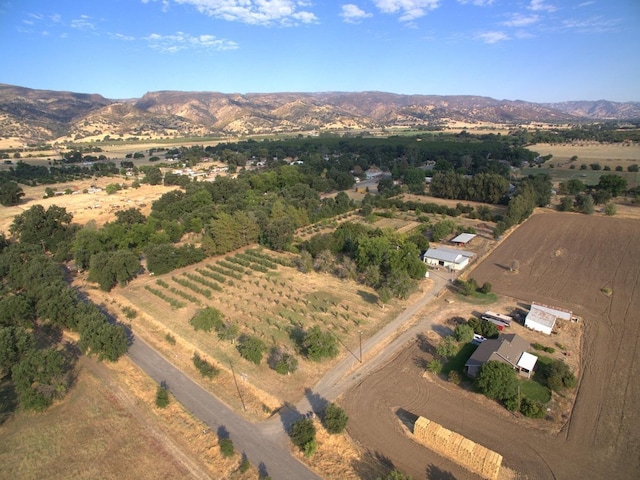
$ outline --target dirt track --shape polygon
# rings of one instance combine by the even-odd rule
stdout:
[[[351,418],[349,432],[357,441],[415,478],[440,478],[434,468],[448,472],[460,479],[475,477],[448,461],[419,446],[406,437],[396,412],[400,409],[429,418],[503,455],[505,465],[533,479],[610,478],[636,478],[640,468],[640,435],[637,430],[640,419],[636,406],[640,395],[638,349],[640,326],[636,317],[640,309],[640,256],[634,250],[640,242],[640,222],[631,220],[564,214],[534,215],[472,272],[478,282],[491,281],[496,292],[527,301],[533,300],[571,309],[585,319],[585,329],[579,388],[573,414],[559,434],[553,435],[522,426],[508,412],[476,395],[466,393],[439,380],[432,381],[422,378],[421,360],[426,357],[417,342],[402,352],[388,365],[366,379],[346,396],[345,405]],[[514,258],[521,262],[520,272],[516,274],[505,268]],[[606,285],[614,291],[609,298],[600,291]]]

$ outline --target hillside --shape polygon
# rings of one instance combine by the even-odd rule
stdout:
[[[540,104],[522,101],[500,100],[477,96],[400,95],[382,92],[328,92],[314,93],[228,94],[213,92],[193,92],[165,91],[151,92],[138,99],[110,100],[99,95],[39,90],[0,84],[0,139],[11,139],[21,143],[136,137],[149,138],[232,134],[230,135],[329,130],[361,130],[403,126],[433,128],[453,122],[504,124],[562,123],[610,119],[624,120],[640,118],[640,102],[567,102],[555,104]]]

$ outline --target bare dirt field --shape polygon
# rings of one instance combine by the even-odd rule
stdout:
[[[539,479],[607,478],[616,479],[635,479],[640,469],[640,435],[637,431],[640,419],[636,405],[640,398],[638,346],[640,325],[635,318],[640,310],[640,256],[633,253],[640,240],[640,223],[635,220],[552,213],[534,215],[521,226],[470,274],[480,282],[490,281],[495,291],[526,303],[532,300],[570,309],[583,318],[582,357],[578,366],[579,380],[573,412],[556,434],[536,427],[487,399],[430,376],[423,377],[424,361],[433,350],[429,343],[415,342],[381,370],[367,378],[345,396],[344,403],[350,417],[349,433],[362,446],[415,478],[446,478],[447,473],[460,479],[476,477],[412,441],[401,421],[407,414],[424,416],[504,456],[503,464],[526,478]],[[522,265],[518,274],[504,267],[517,258]],[[600,291],[608,286],[613,292],[609,297]]]

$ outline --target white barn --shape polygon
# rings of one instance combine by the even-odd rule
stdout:
[[[542,332],[550,336],[558,318],[564,320],[571,320],[573,312],[533,302],[532,303],[530,311],[525,319],[524,326],[533,330]]]
[[[430,248],[423,254],[422,258],[423,262],[431,266],[438,266],[458,271],[461,270],[467,266],[474,253],[466,251],[442,247]]]

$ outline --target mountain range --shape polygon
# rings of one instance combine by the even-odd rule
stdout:
[[[640,120],[640,102],[582,101],[555,103],[537,103],[496,99],[478,96],[403,95],[381,92],[258,93],[234,94],[207,92],[160,91],[148,93],[137,99],[108,99],[100,95],[32,89],[0,83],[0,139],[14,139],[18,142],[31,143],[71,140],[75,141],[98,140],[133,137],[148,138],[219,135],[239,135],[284,132],[367,130],[398,127],[437,128],[455,123],[517,125],[536,123],[562,124],[611,120]]]

